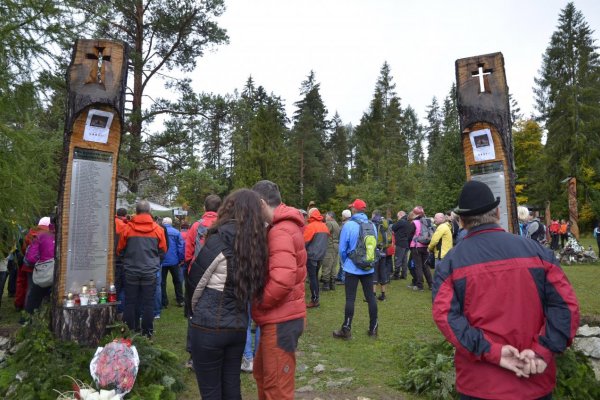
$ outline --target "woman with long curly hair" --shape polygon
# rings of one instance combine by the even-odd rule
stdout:
[[[259,195],[250,190],[240,189],[227,196],[218,212],[218,217],[214,224],[208,231],[206,241],[188,274],[188,282],[194,290],[189,294],[192,312],[190,324],[193,363],[202,399],[241,399],[240,380],[240,365],[246,340],[246,330],[249,322],[248,303],[262,298],[267,274],[268,250],[266,233]]]

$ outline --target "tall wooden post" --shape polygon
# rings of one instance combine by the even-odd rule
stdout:
[[[501,217],[500,223],[507,230],[514,233],[519,232],[516,208],[514,162],[508,92],[504,67],[504,60],[501,53],[494,53],[456,60],[457,100],[462,136],[462,145],[465,161],[467,180],[478,180],[487,184],[495,195],[501,198],[499,206]]]
[[[579,236],[580,234],[578,226],[578,215],[577,192],[577,182],[575,177],[571,177],[568,181],[568,197],[569,213],[570,229],[572,234],[579,240]]]
[[[113,323],[116,312],[116,304],[101,304],[93,306],[64,307],[63,300],[67,293],[79,294],[83,286],[93,279],[99,291],[114,282],[114,220],[117,185],[117,165],[122,133],[127,72],[127,46],[120,42],[104,40],[87,40],[81,39],[76,42],[67,76],[68,96],[68,107],[66,112],[63,159],[58,203],[56,264],[53,294],[52,326],[54,334],[61,339],[77,341],[82,344],[95,345],[103,335],[107,325]]]

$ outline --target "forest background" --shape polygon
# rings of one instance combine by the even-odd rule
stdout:
[[[288,116],[284,99],[277,95],[277,88],[265,88],[251,76],[231,93],[216,94],[193,91],[190,75],[201,56],[211,57],[208,51],[228,44],[227,32],[217,23],[227,4],[222,0],[113,0],[101,2],[83,2],[75,0],[4,0],[0,6],[0,246],[3,252],[21,227],[33,225],[40,216],[52,213],[57,200],[66,104],[65,74],[76,37],[98,37],[122,40],[131,46],[125,127],[119,162],[120,195],[132,202],[137,198],[146,198],[164,205],[181,206],[194,214],[201,211],[205,196],[213,192],[223,196],[236,188],[247,187],[264,178],[279,183],[286,204],[304,208],[312,199],[324,210],[341,211],[355,196],[365,199],[370,207],[394,212],[421,204],[429,214],[452,209],[465,178],[454,84],[448,87],[445,98],[433,97],[421,120],[411,105],[402,103],[389,63],[383,62],[378,76],[362,78],[374,80],[373,97],[364,99],[365,111],[356,126],[343,121],[322,99],[317,71],[309,71],[299,86],[299,99]],[[580,225],[585,231],[597,222],[600,211],[600,56],[585,16],[571,2],[562,9],[535,78],[536,115],[525,118],[514,98],[510,99],[519,204],[542,208],[550,200],[553,217],[567,217],[566,185],[561,181],[570,176],[577,177]],[[165,84],[164,99],[148,90],[158,80]]]

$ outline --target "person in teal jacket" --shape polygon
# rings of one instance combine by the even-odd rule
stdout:
[[[344,224],[340,235],[339,246],[339,253],[345,275],[345,290],[346,300],[344,321],[340,329],[333,332],[333,338],[347,339],[351,339],[351,326],[354,313],[354,306],[358,284],[360,280],[365,298],[368,304],[369,315],[370,321],[368,333],[369,336],[376,337],[378,329],[378,312],[376,299],[372,290],[374,269],[364,270],[357,267],[350,258],[349,256],[356,247],[359,237],[360,227],[359,223],[369,222],[369,219],[365,213],[367,206],[365,202],[360,199],[356,199],[349,207],[353,214],[350,220]],[[373,228],[375,232],[377,231],[375,225]]]

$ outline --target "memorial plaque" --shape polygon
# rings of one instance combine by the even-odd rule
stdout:
[[[110,282],[106,282],[108,259],[109,239],[110,203],[113,195],[112,191],[113,157],[111,153],[87,149],[75,148],[73,157],[70,202],[68,236],[66,290],[77,293],[81,286],[93,279],[99,287],[107,287]]]
[[[506,182],[504,172],[504,167],[501,162],[494,162],[481,165],[473,166],[470,168],[472,180],[476,180],[485,183],[490,188],[495,198],[496,197],[500,197],[499,209],[500,211],[500,224],[505,230],[510,231],[508,207],[505,188]]]

